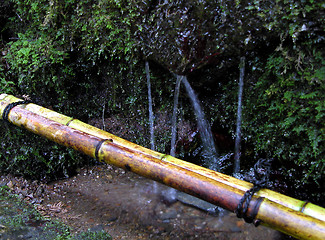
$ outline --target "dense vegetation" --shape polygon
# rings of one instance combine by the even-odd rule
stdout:
[[[29,1],[14,0],[0,2],[1,40],[0,88],[2,92],[18,95],[27,94],[42,105],[86,121],[92,118],[100,118],[104,112],[106,116],[121,115],[134,119],[146,130],[147,122],[147,93],[143,61],[150,59],[155,110],[171,112],[172,98],[175,81],[173,73],[187,75],[202,101],[211,123],[234,137],[236,122],[238,65],[241,56],[246,56],[246,66],[243,118],[243,135],[246,147],[246,168],[251,167],[258,157],[274,158],[279,175],[287,180],[300,179],[292,188],[312,185],[315,195],[308,196],[314,201],[321,201],[321,193],[324,186],[325,146],[325,69],[324,49],[325,4],[320,1],[307,0],[301,1],[287,0],[221,1],[141,1],[105,0]],[[11,130],[11,139],[1,143],[0,160],[1,169],[33,177],[40,173],[22,171],[33,164],[41,164],[44,171],[41,177],[48,177],[54,172],[66,171],[85,162],[82,157],[49,143],[47,149],[36,144],[40,140],[23,137],[22,133]],[[137,132],[136,142],[148,145],[147,130]],[[183,116],[191,116],[187,101],[183,95]],[[169,136],[161,136],[160,151],[164,150]],[[8,135],[6,128],[1,128],[3,137]],[[60,169],[54,164],[60,164]]]

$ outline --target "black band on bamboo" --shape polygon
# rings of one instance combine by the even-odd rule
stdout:
[[[72,118],[71,117],[71,121],[70,119],[66,124],[66,126],[69,126],[70,123],[76,119]]]
[[[242,218],[248,223],[252,223],[254,219],[253,215],[249,217],[246,215],[248,210],[249,204],[254,194],[255,193],[260,190],[260,186],[255,186],[250,189],[251,190],[246,191],[244,195],[241,199],[237,207],[235,212],[238,218]]]
[[[259,197],[256,202],[251,214],[249,217],[250,218],[251,218],[253,223],[255,226],[256,227],[260,225],[261,221],[258,219],[256,219],[256,217],[258,213],[260,206],[262,203],[264,199],[264,197]]]
[[[95,151],[95,159],[98,160],[100,160],[98,158],[98,154],[101,147],[104,142],[108,140],[106,139],[102,139],[97,145]]]
[[[31,103],[31,101],[29,100],[22,100],[24,101],[19,101],[8,104],[5,108],[2,115],[2,119],[6,122],[10,123],[8,117],[11,110],[15,107],[19,105]]]
[[[260,159],[254,166],[254,173],[255,177],[254,181],[254,185],[252,188],[245,192],[245,193],[241,199],[235,211],[236,214],[238,218],[242,218],[248,223],[252,223],[253,221],[256,227],[259,223],[258,220],[255,224],[254,220],[256,215],[254,216],[247,216],[247,212],[249,207],[250,202],[254,194],[254,193],[258,192],[261,188],[263,188],[267,186],[268,180],[270,173],[271,169],[271,165],[272,159]],[[255,209],[256,205],[254,208]]]
[[[301,213],[304,213],[304,211],[308,203],[311,203],[307,200],[306,200],[300,210]]]
[[[95,151],[95,159],[99,161],[99,155],[98,157],[99,151],[103,143],[107,141],[112,142],[114,141],[111,139],[102,139],[97,145]]]

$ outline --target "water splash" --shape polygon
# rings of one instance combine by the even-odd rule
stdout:
[[[154,129],[154,118],[153,109],[152,105],[153,105],[152,101],[151,86],[150,76],[149,65],[148,61],[146,61],[145,64],[145,68],[147,81],[148,91],[148,97],[149,111],[149,115],[150,133],[150,141],[151,149],[154,150],[155,150],[155,146]]]
[[[197,123],[201,137],[204,149],[203,152],[204,162],[207,167],[213,170],[218,171],[220,170],[220,165],[218,161],[218,155],[216,147],[214,141],[210,125],[208,121],[206,119],[204,113],[197,97],[188,80],[186,76],[180,76],[192,103],[196,117]]]

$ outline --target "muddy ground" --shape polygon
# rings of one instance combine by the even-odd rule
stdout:
[[[165,201],[166,197],[167,187],[129,172],[107,165],[100,165],[85,169],[81,169],[78,175],[71,178],[47,184],[40,183],[36,181],[31,182],[20,178],[16,178],[9,175],[1,177],[1,182],[6,185],[23,199],[33,204],[44,216],[61,221],[71,227],[73,234],[90,229],[94,231],[105,230],[115,239],[215,239],[248,239],[257,239],[270,240],[285,239],[283,235],[276,231],[262,226],[256,227],[246,223],[242,220],[237,218],[234,213],[223,211],[213,215],[178,201],[171,204]]]

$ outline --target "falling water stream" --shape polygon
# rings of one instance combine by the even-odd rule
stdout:
[[[150,133],[150,145],[152,150],[155,150],[155,146],[154,127],[154,121],[153,106],[151,90],[151,84],[150,73],[149,64],[147,60],[145,63],[145,69],[147,82],[148,92],[148,101],[149,115]],[[156,194],[159,190],[157,189],[159,188],[157,182],[154,182],[153,185],[153,190]]]
[[[176,143],[177,133],[177,121],[178,101],[180,88],[180,84],[182,81],[192,102],[197,120],[200,132],[201,132],[202,143],[204,144],[205,154],[204,158],[209,168],[216,170],[219,169],[217,158],[217,152],[214,143],[210,127],[206,120],[201,107],[196,96],[187,79],[186,76],[176,75],[176,81],[174,95],[174,100],[172,120],[172,131],[171,148],[170,155],[175,156]],[[167,190],[163,190],[162,194],[166,202],[172,203],[177,200],[186,204],[191,205],[203,210],[212,214],[221,213],[221,209],[217,208],[216,206],[209,203],[200,199],[178,191],[172,188],[168,188]]]
[[[177,119],[178,101],[180,88],[180,84],[182,80],[183,76],[177,76],[176,85],[175,83],[174,100],[173,110],[172,121],[172,130],[171,147],[170,154],[171,156],[175,156],[176,146],[177,128]]]
[[[197,97],[186,76],[181,76],[182,80],[183,83],[186,89],[188,95],[192,103],[197,122],[197,126],[198,126],[202,142],[204,148],[203,153],[204,162],[206,166],[207,167],[213,170],[218,171],[220,170],[220,165],[218,161],[218,155],[216,147],[214,141],[210,125],[206,118],[199,101]]]
[[[146,61],[145,64],[145,68],[147,81],[148,91],[148,97],[149,111],[149,115],[150,133],[150,139],[151,149],[154,150],[155,150],[155,146],[154,131],[154,117],[152,103],[151,86],[150,76],[149,65],[148,61]]]
[[[241,57],[240,62],[240,75],[239,79],[238,98],[238,104],[237,115],[236,134],[235,147],[234,166],[234,173],[238,173],[240,169],[240,164],[241,144],[241,131],[242,111],[242,99],[243,91],[244,79],[245,61],[245,57]]]
[[[175,83],[174,100],[173,110],[172,121],[172,125],[171,136],[172,134],[171,141],[171,146],[170,155],[175,157],[176,153],[176,148],[177,128],[177,121],[178,101],[180,88],[180,84],[182,80],[183,76],[177,76],[176,85]],[[163,193],[168,202],[172,202],[177,200],[177,197],[178,193],[176,189],[170,188]]]

